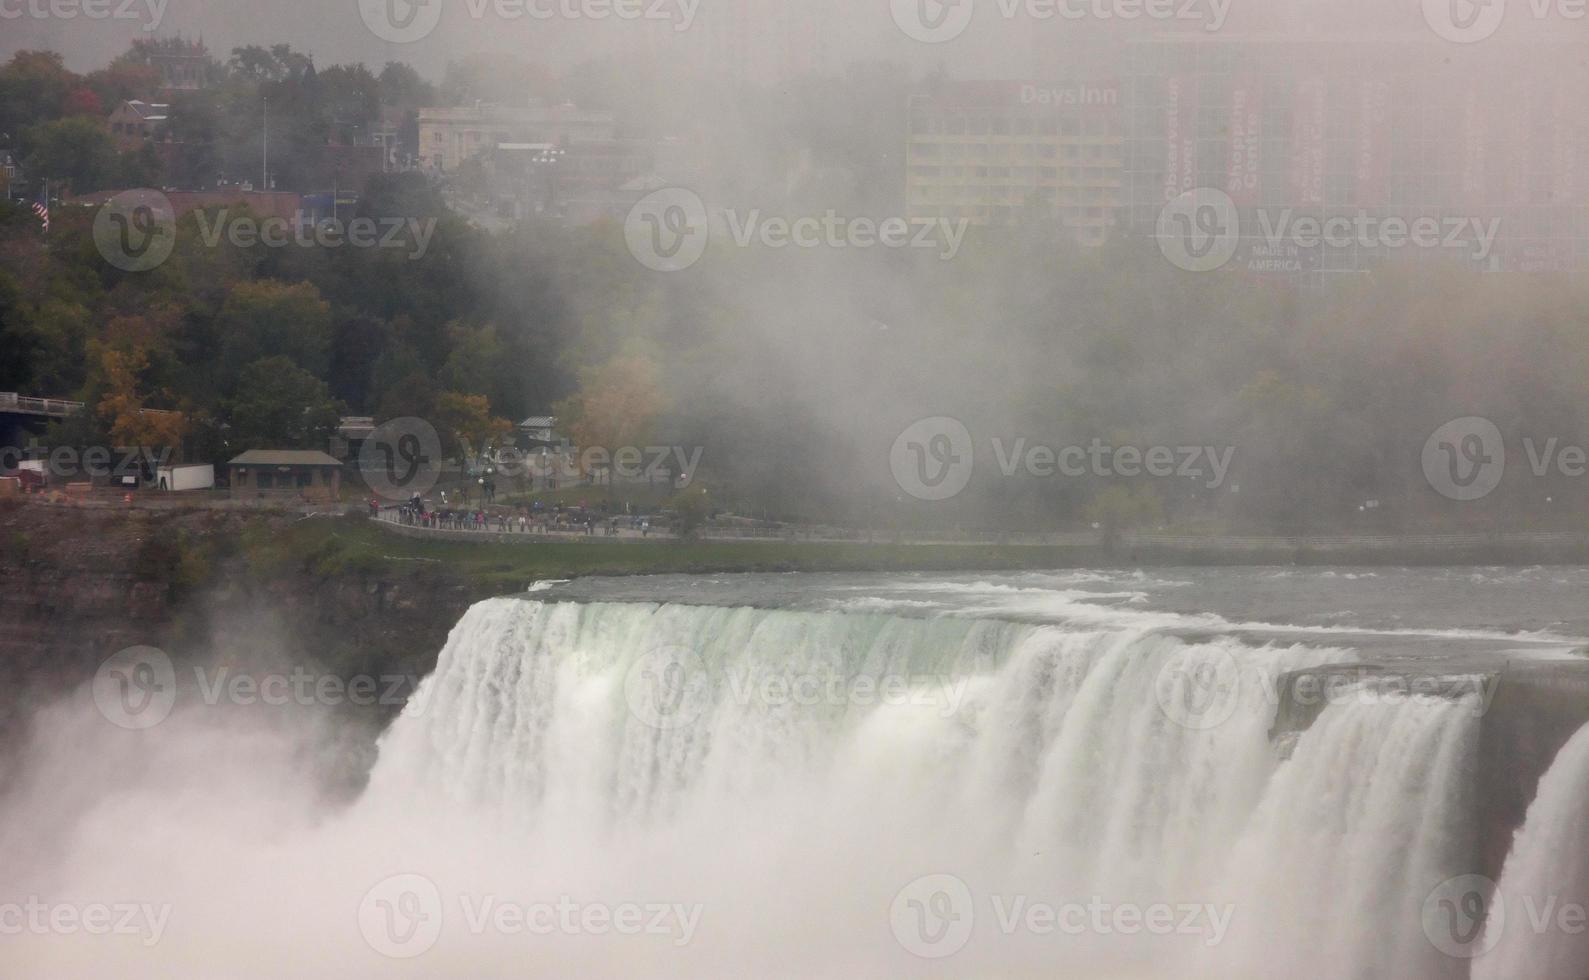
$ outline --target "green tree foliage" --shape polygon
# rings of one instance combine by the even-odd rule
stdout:
[[[221,374],[229,382],[240,377],[245,366],[264,358],[283,357],[316,377],[324,377],[330,366],[331,336],[331,311],[315,287],[307,283],[290,284],[267,281],[240,283],[232,290],[219,314],[218,325],[221,335]]]
[[[71,117],[42,123],[28,130],[23,141],[28,148],[23,163],[27,172],[65,182],[73,193],[82,194],[121,185],[129,168],[124,167],[122,159],[100,121],[85,117]]]
[[[65,68],[61,56],[55,52],[35,51],[20,51],[0,69],[0,132],[17,136],[37,124],[63,117],[68,94],[77,84],[77,77]],[[22,150],[26,153],[29,147],[23,143]]]
[[[243,368],[237,387],[237,394],[230,402],[229,415],[232,445],[242,448],[324,449],[327,440],[338,424],[341,407],[331,396],[325,383],[286,357],[272,356],[252,362]]]

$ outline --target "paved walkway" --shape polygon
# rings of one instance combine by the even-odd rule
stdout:
[[[1500,532],[1457,534],[1294,536],[1183,536],[1130,532],[1119,535],[1118,549],[1226,555],[1234,559],[1246,555],[1258,558],[1302,552],[1356,554],[1405,552],[1456,553],[1492,548],[1560,552],[1575,551],[1589,554],[1589,532]],[[778,530],[719,528],[706,529],[698,538],[716,542],[791,542],[896,544],[958,546],[1017,545],[1099,549],[1103,544],[1102,532],[971,534],[935,537],[877,534],[828,528],[786,527]],[[654,529],[646,536],[628,527],[621,527],[617,536],[609,536],[600,523],[594,536],[577,530],[535,529],[521,533],[515,519],[510,532],[497,531],[492,523],[484,531],[423,528],[402,524],[395,509],[382,512],[381,526],[409,537],[520,543],[549,542],[633,543],[678,540],[674,535]]]

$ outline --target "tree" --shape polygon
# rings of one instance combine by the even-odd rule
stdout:
[[[10,390],[26,390],[32,378],[40,344],[25,323],[25,312],[21,304],[21,290],[12,276],[0,268],[0,386]]]
[[[496,327],[490,324],[475,329],[455,322],[448,329],[451,351],[440,373],[440,382],[450,390],[485,395],[494,407],[510,407],[515,411],[523,407],[517,397],[521,370],[517,359],[510,356],[508,349],[499,337]]]
[[[434,86],[409,65],[398,62],[387,62],[378,77],[381,100],[384,105],[405,109],[416,109],[436,104],[436,94]]]
[[[373,401],[371,397],[374,369],[379,359],[392,341],[391,325],[376,318],[360,314],[340,318],[336,323],[330,370],[327,379],[334,395],[358,412],[370,411]]]
[[[696,485],[692,485],[681,490],[666,502],[665,508],[676,515],[678,522],[678,533],[684,537],[694,537],[710,516],[712,509],[712,501],[706,487]]]
[[[219,315],[217,325],[220,335],[223,383],[235,382],[246,365],[265,358],[283,356],[314,376],[324,377],[329,367],[331,343],[331,313],[329,305],[311,283],[241,282],[229,294]]]
[[[0,133],[21,134],[29,127],[41,122],[60,117],[67,95],[78,83],[79,77],[65,68],[61,55],[53,51],[19,51],[0,70]]]
[[[229,72],[241,78],[257,82],[277,82],[300,76],[313,67],[309,57],[293,50],[289,44],[275,44],[268,49],[254,45],[234,48],[228,66]]]
[[[436,417],[438,430],[447,442],[448,453],[461,452],[478,455],[485,447],[513,432],[512,422],[492,416],[488,399],[483,396],[448,391],[441,393],[436,399]]]
[[[84,194],[114,186],[119,180],[119,158],[114,145],[102,125],[97,120],[85,117],[71,117],[44,123],[27,130],[24,136],[24,145],[28,147],[23,163],[28,173],[68,182],[73,193]]]
[[[659,369],[653,360],[641,354],[623,354],[597,367],[581,372],[579,392],[557,405],[556,411],[560,424],[580,449],[602,448],[611,453],[625,447],[644,446],[664,404]]]
[[[380,117],[381,95],[379,82],[363,65],[333,66],[318,74],[320,110],[324,115],[332,133],[343,143],[352,144],[356,139],[367,136]]]
[[[114,106],[126,101],[151,98],[158,90],[161,84],[161,77],[158,69],[148,63],[138,63],[124,56],[105,68],[91,73],[86,79],[86,83],[97,95],[102,106],[107,105]]]
[[[145,394],[140,391],[139,375],[148,366],[148,352],[142,348],[127,350],[96,344],[99,365],[106,383],[106,390],[97,403],[97,413],[108,424],[110,437],[118,447],[174,447],[179,445],[189,428],[187,417],[181,412],[149,409],[145,407]]]
[[[325,383],[302,369],[285,356],[275,356],[250,363],[243,370],[230,409],[233,442],[245,447],[296,448],[323,448],[340,421],[341,407],[331,396]]]
[[[473,54],[462,60],[448,63],[439,92],[442,99],[448,105],[465,105],[479,101],[524,107],[532,97],[549,95],[552,89],[551,77],[546,71],[510,54]]]
[[[1120,531],[1144,524],[1155,523],[1163,519],[1162,503],[1153,488],[1145,483],[1134,488],[1121,484],[1113,484],[1106,487],[1095,496],[1086,508],[1086,517],[1092,522],[1102,525],[1104,548],[1113,550]]]

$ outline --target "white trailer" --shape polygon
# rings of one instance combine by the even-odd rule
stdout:
[[[207,489],[213,488],[215,484],[214,466],[210,464],[164,465],[158,468],[157,485],[159,489],[174,492]]]

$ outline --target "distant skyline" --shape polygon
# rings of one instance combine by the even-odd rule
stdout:
[[[59,51],[71,69],[86,72],[105,65],[138,37],[201,36],[221,61],[237,46],[284,43],[313,56],[317,64],[406,62],[437,78],[449,61],[473,52],[512,52],[557,71],[600,54],[650,51],[692,66],[720,64],[727,76],[771,82],[813,70],[825,72],[857,60],[888,59],[924,69],[941,67],[962,76],[1015,78],[1064,75],[1070,65],[1083,74],[1113,42],[1171,32],[1213,37],[1278,32],[1372,38],[1390,35],[1436,40],[1416,5],[1366,5],[1359,0],[1256,2],[1240,0],[1174,0],[1172,18],[1099,16],[1099,5],[1143,8],[1149,0],[958,0],[977,5],[954,39],[934,44],[908,37],[898,19],[917,16],[913,0],[840,0],[419,0],[416,8],[406,0],[114,0],[111,18],[30,16],[29,9],[70,8],[81,0],[6,0],[0,7],[0,58],[31,47]],[[395,4],[398,11],[425,10],[428,3],[444,3],[433,31],[413,44],[385,41],[367,25],[360,3],[376,18]],[[1583,22],[1547,18],[1534,23],[1522,7],[1509,16],[1498,38],[1527,33],[1561,39],[1583,32]],[[640,20],[531,16],[527,10],[605,11],[630,3]],[[1056,5],[1090,14],[1067,18],[1051,14]]]

